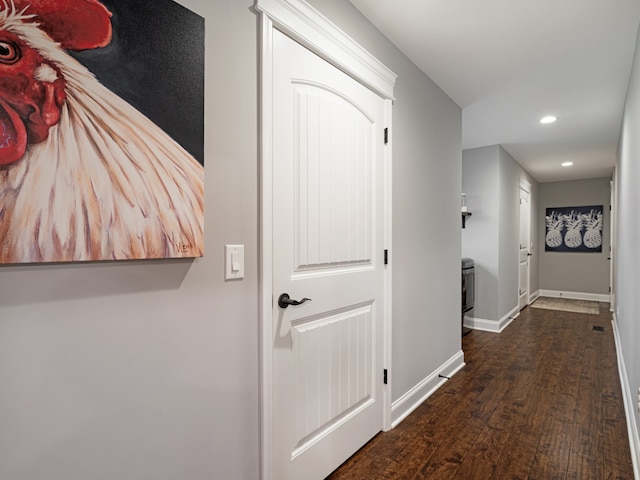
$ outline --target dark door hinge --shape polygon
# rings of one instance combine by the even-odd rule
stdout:
[[[384,265],[388,265],[388,249],[385,249],[384,252]]]
[[[388,128],[385,128],[384,131],[384,143],[385,145],[388,144]]]
[[[387,369],[384,369],[383,372],[383,383],[386,385],[388,382],[388,373]]]

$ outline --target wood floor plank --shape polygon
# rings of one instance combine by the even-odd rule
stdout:
[[[393,430],[380,434],[327,478],[333,480],[387,480],[454,479],[458,480],[553,479],[633,479],[633,474],[610,315],[607,304],[601,304],[600,316],[526,308],[516,320],[499,335],[475,330],[462,339],[466,366]],[[592,330],[593,325],[604,327],[604,331]]]

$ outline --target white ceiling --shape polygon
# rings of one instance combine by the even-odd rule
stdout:
[[[539,182],[610,176],[615,160],[623,110],[640,16],[640,0],[349,0],[463,109],[463,149],[500,144]],[[542,126],[538,119],[547,114],[558,116],[558,122]],[[568,168],[559,166],[563,161],[573,161],[575,166]]]

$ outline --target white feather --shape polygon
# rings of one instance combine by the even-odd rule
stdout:
[[[12,31],[60,69],[67,84],[67,97],[58,123],[49,130],[49,137],[45,142],[30,145],[22,160],[0,170],[0,263],[43,262],[202,256],[204,251],[203,168],[194,158],[144,115],[99,83],[89,71],[66,53],[23,14],[5,11],[0,17],[0,28]]]

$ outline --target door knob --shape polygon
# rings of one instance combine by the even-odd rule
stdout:
[[[308,298],[304,298],[299,301],[298,300],[294,300],[290,298],[289,294],[285,293],[283,293],[279,296],[278,300],[278,304],[280,308],[286,309],[289,305],[293,305],[295,306],[300,305],[308,301],[312,300]]]

